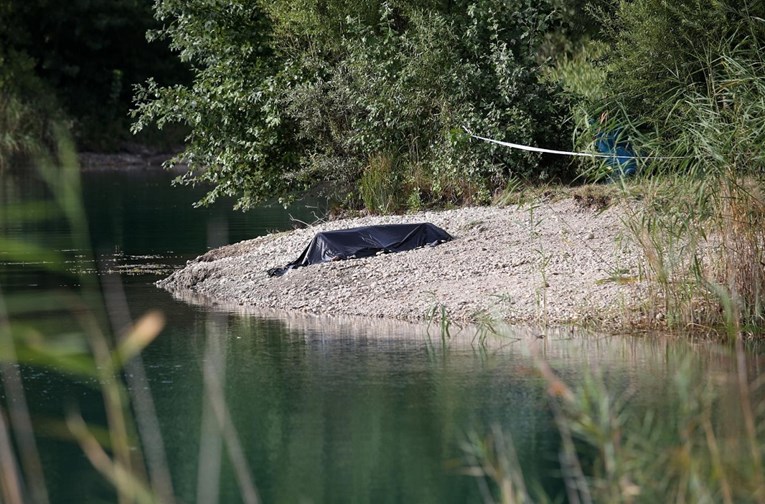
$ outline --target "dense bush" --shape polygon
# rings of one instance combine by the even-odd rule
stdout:
[[[137,89],[134,130],[138,131],[152,123],[163,129],[167,123],[183,123],[190,127],[183,156],[190,169],[181,179],[187,183],[210,182],[212,188],[202,202],[207,203],[225,195],[238,197],[241,207],[247,207],[269,195],[284,194],[303,186],[300,173],[286,174],[282,167],[295,165],[294,144],[291,140],[293,128],[284,118],[284,114],[274,97],[277,92],[274,78],[277,58],[268,44],[269,24],[260,7],[249,1],[222,2],[165,0],[156,4],[156,16],[165,27],[153,36],[170,38],[172,48],[194,69],[194,83],[188,86],[163,87],[151,80],[144,86]]]
[[[735,78],[744,71],[756,79],[764,78],[760,71],[762,57],[765,51],[765,3],[758,0],[722,0],[717,2],[644,0],[620,3],[609,34],[615,46],[611,53],[607,89],[611,92],[604,107],[621,116],[619,120],[633,129],[635,134],[643,134],[651,149],[679,156],[693,156],[698,139],[689,142],[690,125],[709,121],[710,117],[702,118],[704,108],[709,105],[716,109],[714,120],[728,121],[735,118],[731,100],[740,101],[745,95],[733,90],[732,85],[740,89],[751,88],[751,80]]]
[[[193,86],[165,88],[149,83],[138,92],[135,129],[154,123],[183,122],[192,128],[184,158],[191,167],[186,182],[209,181],[215,185],[206,202],[224,194],[237,196],[243,207],[322,183],[337,195],[355,191],[371,159],[390,155],[402,186],[402,198],[420,202],[485,201],[513,175],[536,179],[565,174],[563,165],[541,165],[539,156],[472,141],[460,128],[466,126],[485,135],[525,143],[555,146],[565,141],[565,104],[557,90],[540,82],[537,71],[537,49],[552,19],[552,5],[528,0],[480,0],[472,2],[356,2],[339,0],[317,3],[265,2],[259,7],[249,2],[229,2],[225,5],[199,0],[184,2],[166,0],[158,3],[156,13],[175,49],[196,68]]]
[[[164,44],[147,44],[145,31],[154,25],[150,2],[134,0],[73,0],[65,2],[46,0],[5,0],[0,6],[0,80],[9,85],[3,88],[3,101],[21,103],[33,113],[47,115],[53,110],[60,110],[68,119],[68,123],[80,147],[86,149],[112,149],[129,138],[129,109],[132,103],[132,86],[152,76],[165,84],[184,80],[187,72]]]
[[[17,49],[12,42],[19,34],[19,26],[16,22],[16,9],[13,3],[0,4],[0,171],[20,157],[32,155],[40,146],[50,142],[50,132],[52,120],[59,118],[58,109],[52,90],[34,73],[35,61],[24,52]]]
[[[765,226],[765,39],[765,3],[758,1],[721,0],[716,2],[637,0],[619,3],[611,36],[615,44],[610,59],[606,88],[610,94],[603,105],[640,145],[640,152],[661,156],[649,161],[650,173],[663,175],[644,185],[646,205],[629,223],[635,237],[646,253],[648,275],[656,289],[650,302],[665,311],[668,322],[685,327],[716,326],[722,319],[729,336],[762,331],[765,319]]]

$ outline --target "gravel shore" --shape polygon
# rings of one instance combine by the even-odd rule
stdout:
[[[601,211],[583,206],[571,198],[560,201],[498,207],[474,207],[396,216],[373,216],[327,222],[313,227],[268,235],[210,251],[156,284],[180,298],[191,302],[237,306],[255,311],[272,309],[304,312],[321,315],[348,315],[425,321],[435,312],[439,318],[444,311],[454,321],[503,320],[507,322],[610,325],[614,322],[640,317],[639,308],[646,285],[638,280],[641,255],[632,242],[623,236],[624,207],[617,205]],[[321,264],[292,270],[282,277],[268,277],[267,269],[286,265],[298,256],[316,232],[376,224],[430,222],[448,231],[456,239],[440,245],[407,252]]]

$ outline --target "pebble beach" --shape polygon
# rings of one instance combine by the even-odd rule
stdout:
[[[354,316],[419,321],[446,316],[451,320],[469,323],[490,320],[518,323],[622,325],[625,320],[639,319],[646,285],[640,278],[641,253],[624,231],[624,207],[618,204],[601,210],[568,198],[557,201],[540,201],[503,207],[474,207],[392,216],[371,216],[330,221],[300,229],[271,234],[208,251],[156,284],[177,297],[190,302],[233,307],[244,311],[274,310],[334,316]],[[295,260],[317,232],[368,225],[430,222],[448,231],[455,240],[435,246],[359,259],[330,262],[291,270],[282,277],[269,277],[266,272]]]

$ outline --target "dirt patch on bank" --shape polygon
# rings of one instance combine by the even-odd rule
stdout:
[[[445,313],[454,320],[479,322],[500,319],[511,322],[586,323],[602,324],[641,318],[640,307],[646,286],[639,279],[641,253],[623,233],[624,206],[585,205],[570,198],[554,202],[543,201],[505,207],[477,207],[400,216],[368,217],[335,221],[304,229],[268,235],[210,251],[157,284],[180,298],[199,303],[217,303],[257,309],[291,310],[323,315],[352,315],[413,320],[422,320]],[[377,224],[430,222],[448,231],[456,239],[438,246],[362,259],[333,262],[293,270],[281,277],[267,277],[266,270],[292,262],[318,231]]]

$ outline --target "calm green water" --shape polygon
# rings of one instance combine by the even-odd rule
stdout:
[[[562,489],[557,476],[558,436],[549,411],[545,384],[534,370],[534,356],[544,358],[568,383],[576,384],[587,370],[602,369],[614,391],[630,393],[633,409],[660,405],[668,399],[663,392],[680,359],[690,357],[697,365],[724,371],[729,361],[712,353],[697,354],[689,347],[648,338],[598,337],[551,330],[543,340],[534,338],[539,332],[510,332],[484,346],[474,344],[470,331],[455,335],[445,347],[422,328],[384,322],[287,316],[256,317],[185,305],[152,285],[166,271],[214,246],[289,227],[289,213],[278,207],[243,214],[230,212],[224,204],[210,209],[190,209],[201,193],[184,188],[171,189],[164,173],[101,173],[84,175],[83,188],[92,244],[102,269],[119,273],[123,295],[115,295],[121,318],[136,317],[154,308],[164,311],[168,325],[141,357],[148,385],[135,381],[130,370],[125,378],[133,392],[153,399],[174,491],[180,502],[241,501],[226,442],[215,423],[203,378],[205,367],[219,379],[225,404],[236,437],[263,503],[357,503],[370,502],[442,503],[484,502],[476,480],[462,474],[460,445],[471,431],[484,435],[496,424],[511,435],[524,473],[554,494]],[[0,235],[63,250],[68,262],[64,272],[46,273],[37,261],[14,258],[0,250],[0,284],[6,296],[30,295],[35,299],[74,283],[72,272],[86,268],[87,251],[70,248],[68,226],[59,220],[19,219],[10,209],[48,196],[35,180],[5,177],[0,205]],[[41,425],[38,440],[51,500],[55,503],[112,502],[115,496],[74,444]],[[38,367],[22,367],[28,402],[36,420],[61,418],[75,407],[93,424],[104,424],[100,395],[93,382],[65,377]],[[62,312],[39,316],[32,310],[18,318],[51,338],[68,330],[69,319]],[[57,211],[50,205],[35,205],[30,215]],[[295,208],[292,215],[306,220],[312,210]]]

